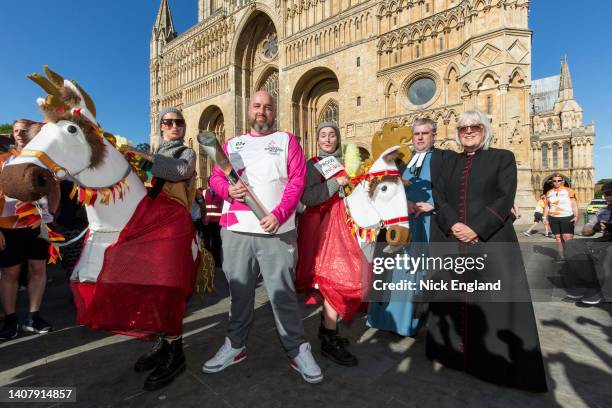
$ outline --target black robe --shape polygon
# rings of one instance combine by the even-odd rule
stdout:
[[[529,288],[517,238],[512,223],[511,209],[514,203],[517,181],[516,161],[511,151],[490,148],[471,155],[460,154],[446,158],[434,182],[433,189],[435,212],[433,222],[440,228],[432,228],[430,256],[450,254],[465,256],[487,255],[484,270],[472,270],[458,275],[456,271],[436,270],[433,280],[470,282],[475,280],[487,282],[501,281],[501,291],[480,293],[438,291],[430,305],[430,316],[426,349],[427,357],[448,367],[464,371],[488,382],[536,392],[547,392],[546,379]],[[462,221],[478,234],[479,244],[460,244],[450,233],[451,226]]]

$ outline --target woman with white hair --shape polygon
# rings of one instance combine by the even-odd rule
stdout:
[[[458,121],[456,139],[464,152],[446,161],[433,188],[435,211],[434,220],[441,229],[432,230],[431,242],[439,242],[430,248],[430,254],[453,257],[457,262],[453,269],[435,271],[434,280],[447,281],[450,288],[454,282],[458,290],[436,292],[430,304],[430,316],[426,350],[428,358],[438,361],[448,367],[465,371],[488,382],[536,392],[547,392],[546,379],[529,288],[511,213],[517,186],[517,169],[514,154],[508,150],[489,148],[493,137],[489,117],[476,110],[464,112]],[[468,290],[470,284],[481,285],[479,290]],[[470,268],[470,257],[477,266]]]

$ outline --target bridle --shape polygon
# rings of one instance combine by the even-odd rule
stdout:
[[[55,162],[44,152],[35,150],[22,150],[19,154],[19,156],[26,157],[33,157],[37,159],[42,163],[53,173],[53,177],[58,181],[69,180],[75,183],[78,183],[76,176],[89,168],[89,165],[75,172],[71,173],[66,169]],[[108,186],[102,187],[94,187],[97,189],[109,188],[115,185],[128,176],[131,171],[131,165],[128,163],[126,170],[119,180]]]

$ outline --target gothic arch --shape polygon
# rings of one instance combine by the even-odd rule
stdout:
[[[522,80],[523,86],[525,83],[525,79],[526,77],[523,71],[520,67],[516,67],[511,73],[508,78],[508,82],[509,84],[513,84],[516,77],[518,76],[519,80],[519,84]]]
[[[453,68],[457,75],[459,75],[459,69],[456,64],[455,62],[451,62],[448,66],[445,72],[443,79],[447,81],[451,79],[450,76],[451,70],[452,72]]]
[[[552,188],[552,184],[551,180],[554,174],[557,174],[557,171],[552,174],[550,174],[546,176],[542,182],[542,187],[544,194]],[[565,179],[564,185],[567,187],[571,187],[571,179],[565,174],[561,172],[558,173],[559,174],[563,177],[564,181]]]
[[[266,6],[257,3],[255,7],[248,15],[244,17],[239,25],[239,29],[233,39],[230,65],[234,71],[235,107],[234,123],[236,134],[248,129],[246,114],[251,94],[257,90],[257,86],[262,83],[264,75],[273,67],[277,70],[279,55],[278,31],[272,13],[265,13]],[[275,49],[274,53],[267,54],[270,49]],[[281,106],[276,100],[277,106]]]
[[[256,19],[262,14],[270,20],[275,27],[282,27],[281,21],[278,21],[277,14],[275,11],[264,4],[257,2],[259,3],[252,3],[252,11],[246,14],[239,23],[235,31],[236,35],[234,35],[229,49],[233,51],[230,56],[230,64],[235,64],[239,51],[241,39],[243,36],[244,32],[253,22]]]
[[[487,77],[491,77],[495,85],[499,85],[500,81],[500,78],[498,74],[492,70],[488,69],[486,71],[481,74],[479,78],[476,82],[478,90],[480,88]]]
[[[337,76],[334,71],[326,67],[317,67],[311,69],[302,75],[296,84],[292,92],[292,114],[293,132],[299,137],[306,154],[308,157],[316,153],[316,140],[315,133],[321,113],[326,106],[329,106],[330,100],[340,101],[339,94],[340,85]],[[338,103],[339,115],[338,113],[339,126],[342,126],[342,106]]]

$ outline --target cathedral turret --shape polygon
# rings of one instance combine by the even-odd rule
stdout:
[[[171,12],[168,4],[168,0],[161,0],[155,23],[152,30],[151,43],[151,58],[155,58],[161,54],[164,45],[176,37],[176,32],[174,26]]]
[[[564,56],[561,63],[561,71],[559,81],[559,90],[557,99],[554,106],[554,111],[556,115],[560,116],[561,129],[573,128],[582,126],[582,109],[578,103],[574,100],[572,83],[567,56]]]
[[[561,67],[560,81],[559,90],[559,98],[565,100],[569,100],[573,99],[573,89],[570,71],[567,59],[567,56],[564,56],[562,60]]]

